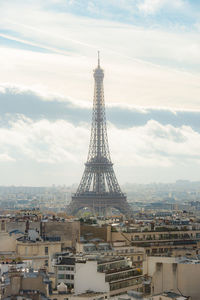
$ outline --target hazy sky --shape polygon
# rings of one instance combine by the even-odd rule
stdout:
[[[119,182],[169,182],[180,179],[200,180],[200,0],[103,0],[99,1],[73,0],[0,0],[0,181],[0,185],[31,185],[70,184],[79,182],[83,171],[89,144],[92,101],[93,95],[93,79],[92,72],[97,64],[97,50],[101,50],[101,64],[105,72],[105,98],[107,109],[108,133],[111,155]]]

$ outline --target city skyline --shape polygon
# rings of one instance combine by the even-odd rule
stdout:
[[[200,146],[199,65],[200,47],[199,32],[200,17],[198,13],[199,5],[197,1],[188,1],[176,0],[172,2],[166,0],[122,1],[97,3],[93,1],[29,1],[25,4],[19,0],[14,3],[10,1],[0,3],[0,61],[1,65],[0,80],[0,164],[1,170],[0,185],[36,185],[67,184],[77,183],[83,171],[83,167],[89,143],[93,87],[91,71],[95,65],[97,49],[101,51],[102,65],[106,75],[105,86],[105,94],[108,125],[108,135],[111,153],[120,184],[127,182],[170,182],[180,179],[199,180]]]

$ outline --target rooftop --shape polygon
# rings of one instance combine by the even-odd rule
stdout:
[[[61,257],[60,261],[58,258],[58,261],[56,265],[75,265],[75,258],[73,257]]]
[[[174,292],[165,292],[161,295],[174,299],[181,300],[186,300],[190,298],[176,293]]]

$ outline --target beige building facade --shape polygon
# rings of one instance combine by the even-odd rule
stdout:
[[[65,248],[70,247],[74,248],[76,247],[76,243],[80,240],[80,222],[78,221],[68,221],[64,220],[66,221],[60,222],[55,221],[41,222],[40,226],[40,230],[41,236],[47,237],[59,237],[61,242],[62,242],[62,248]]]
[[[146,254],[150,255],[152,254],[166,255],[166,253],[170,253],[173,249],[186,247],[189,249],[194,250],[194,249],[198,251],[198,242],[200,239],[200,230],[180,230],[176,231],[172,230],[173,231],[158,231],[136,232],[129,233],[125,232],[111,232],[111,242],[124,241],[128,245],[132,245],[140,247],[144,247]]]
[[[199,282],[200,274],[200,263],[197,261],[180,260],[180,259],[173,257],[153,257],[149,256],[147,259],[147,274],[152,277],[152,294],[156,295],[164,292],[165,291],[172,291],[178,294],[182,293],[181,294],[185,296],[190,297],[194,300],[200,300],[200,286]]]
[[[21,242],[17,241],[16,250],[16,255],[22,259],[23,260],[30,260],[32,263],[32,267],[36,269],[37,270],[45,265],[48,271],[53,271],[52,262],[53,255],[56,253],[61,252],[61,242],[38,242],[40,241],[34,242],[25,241],[27,242]]]

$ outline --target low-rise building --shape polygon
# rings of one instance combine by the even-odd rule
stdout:
[[[129,233],[120,231],[114,232],[111,233],[112,237],[112,242],[119,241],[125,241],[126,245],[130,245],[140,247],[144,247],[147,255],[158,254],[161,256],[171,253],[172,249],[187,247],[188,249],[197,250],[198,252],[198,243],[200,240],[200,230],[179,230],[169,229],[165,231],[155,231],[133,232]]]
[[[112,243],[108,243],[95,242],[85,243],[77,243],[76,248],[77,253],[88,254],[103,254],[103,255],[111,257],[118,256],[126,257],[131,259],[133,266],[140,268],[143,268],[143,262],[145,261],[146,257],[145,249],[141,247],[130,246],[126,246],[126,244],[122,241],[117,241]]]
[[[23,240],[17,241],[16,250],[16,256],[22,258],[20,259],[24,261],[28,260],[32,262],[32,267],[37,270],[40,268],[46,266],[47,270],[51,271],[53,270],[52,266],[52,262],[53,256],[56,252],[61,252],[61,242],[57,241],[33,241],[25,239]]]
[[[48,299],[48,297],[51,292],[51,283],[45,270],[40,270],[37,272],[33,272],[31,269],[23,271],[15,268],[16,267],[11,267],[8,271],[2,275],[0,285],[0,299],[10,299],[14,300],[25,299],[39,300],[44,299],[42,300]]]
[[[93,292],[104,293],[108,293],[109,296],[125,292],[131,289],[143,291],[143,284],[144,278],[142,269],[140,268],[133,267],[131,260],[125,257],[119,257],[95,256],[89,255],[91,256],[78,257],[74,258],[70,257],[66,257],[58,258],[57,262],[54,266],[57,279],[57,284],[64,283],[68,286],[68,290],[71,291],[73,290],[75,294],[81,294],[85,293],[89,290]]]
[[[79,241],[80,237],[80,223],[79,221],[69,220],[64,220],[64,219],[59,221],[53,220],[44,221],[40,223],[40,233],[43,238],[47,240],[53,238],[57,238],[57,236],[62,243],[62,248],[65,249],[68,247],[76,248],[76,243]]]
[[[75,265],[76,265],[74,257],[58,256],[57,259],[56,263],[54,264],[54,268],[56,280],[56,286],[60,285],[58,284],[64,283],[67,287],[70,292],[73,288],[74,290],[74,283]]]

